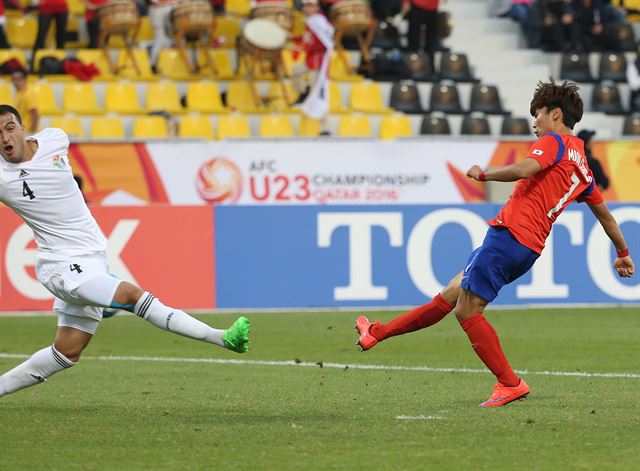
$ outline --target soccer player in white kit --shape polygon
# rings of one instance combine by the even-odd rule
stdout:
[[[38,248],[36,271],[39,280],[55,297],[53,309],[58,314],[58,324],[53,345],[36,352],[26,361],[0,376],[0,396],[43,382],[52,374],[75,365],[97,329],[104,307],[126,309],[162,329],[195,339],[215,344],[239,353],[248,351],[249,320],[242,316],[227,330],[214,329],[180,310],[166,306],[151,294],[132,284],[109,275],[106,260],[106,239],[86,205],[71,170],[68,159],[69,138],[61,129],[49,128],[27,138],[20,116],[16,109],[8,105],[0,105],[0,201],[15,211],[33,231]]]

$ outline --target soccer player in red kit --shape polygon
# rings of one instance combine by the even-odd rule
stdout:
[[[530,391],[529,387],[511,368],[503,352],[496,332],[483,315],[483,311],[496,296],[501,287],[517,279],[528,271],[542,252],[553,223],[571,201],[586,202],[617,250],[617,256],[613,265],[620,277],[631,277],[634,272],[634,264],[619,226],[605,204],[587,164],[583,141],[571,134],[574,125],[582,118],[583,103],[575,83],[565,82],[560,85],[551,80],[547,83],[539,83],[530,106],[530,113],[534,117],[533,128],[538,139],[531,147],[526,159],[516,164],[484,170],[475,164],[467,172],[467,177],[480,181],[517,181],[513,194],[497,216],[489,222],[489,228],[482,245],[471,254],[464,270],[452,279],[446,288],[433,298],[431,302],[399,316],[385,324],[378,322],[372,323],[364,316],[360,316],[355,323],[359,338],[357,343],[364,352],[386,338],[411,332],[433,325],[453,311],[469,339],[475,352],[498,380],[489,399],[479,405],[494,407],[503,405],[526,396]]]

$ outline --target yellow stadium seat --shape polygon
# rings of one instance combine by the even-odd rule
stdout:
[[[251,4],[250,0],[226,0],[225,5],[225,12],[230,15],[241,17],[247,17],[251,10]]]
[[[97,117],[92,119],[90,126],[90,137],[96,139],[121,139],[125,137],[125,133],[124,126],[120,118],[113,117]]]
[[[296,65],[301,65],[305,64],[306,58],[306,53],[300,52],[298,56],[294,59],[294,52],[290,49],[284,49],[282,52],[282,57],[285,73],[290,78],[293,74],[293,70]]]
[[[338,137],[372,137],[372,130],[368,119],[365,115],[357,114],[352,114],[340,117],[338,129]]]
[[[381,121],[379,137],[383,140],[388,140],[400,137],[412,137],[412,128],[410,118],[403,114],[390,114],[392,115],[383,116]]]
[[[10,59],[15,58],[20,64],[26,68],[26,63],[27,65],[26,59],[24,53],[22,49],[0,49],[0,63],[3,63]]]
[[[59,60],[64,60],[67,56],[67,51],[58,49],[38,49],[35,54],[35,59],[33,62],[35,71],[38,72],[40,69],[40,62],[43,57],[54,57]]]
[[[139,139],[168,138],[168,127],[167,120],[161,116],[140,116],[133,119],[133,126],[132,137]]]
[[[246,116],[238,114],[232,114],[228,115],[225,115],[218,118],[217,129],[217,139],[238,138],[247,138],[251,137],[249,122]]]
[[[293,10],[293,25],[294,23],[292,34],[293,37],[297,37],[301,36],[304,32],[306,27],[305,20],[303,13],[298,11]]]
[[[75,82],[71,83],[65,83],[63,91],[63,105],[64,111],[79,114],[101,114],[105,111],[98,105],[96,93],[91,83],[81,82]]]
[[[123,78],[129,78],[135,80],[155,80],[157,78],[152,71],[149,57],[146,49],[133,49],[133,55],[139,70],[139,74],[135,68],[133,62],[124,48],[118,51],[117,67],[119,76]]]
[[[208,77],[219,79],[231,79],[235,77],[235,75],[230,55],[228,51],[224,49],[214,49],[210,48],[206,52],[202,49],[199,49],[198,58],[198,62],[201,74]],[[216,69],[214,73],[209,64],[209,57],[213,58],[213,62]]]
[[[61,108],[57,105],[53,88],[49,83],[39,80],[28,85],[36,97],[40,114],[45,115],[58,115],[62,114]]]
[[[219,89],[217,83],[201,81],[199,82],[192,82],[188,84],[186,95],[187,110],[189,111],[207,113],[226,113],[227,111],[222,103]]]
[[[187,115],[181,118],[179,128],[179,137],[184,138],[200,138],[210,140],[214,140],[213,129],[210,119],[206,116],[198,115]]]
[[[330,61],[330,66],[329,75],[332,80],[345,81],[359,81],[363,79],[363,76],[357,74],[355,68],[351,62],[348,52],[345,51],[344,60],[337,51],[333,51]],[[350,72],[345,63],[345,59],[351,66],[352,70]]]
[[[11,45],[16,48],[23,48],[32,49],[35,42],[37,31],[37,21],[35,17],[26,15],[18,17],[10,17],[8,18],[6,35]]]
[[[337,82],[329,82],[329,110],[331,114],[342,114],[348,112],[347,108],[345,108],[343,104],[341,91],[339,86]]]
[[[137,41],[143,41],[148,42],[153,40],[154,36],[153,28],[150,23],[148,15],[140,17],[140,26],[136,38]]]
[[[219,47],[235,49],[236,47],[237,39],[240,35],[241,31],[240,23],[237,19],[229,17],[216,17],[214,25],[214,31],[213,35],[217,43],[221,46]]]
[[[320,132],[320,121],[316,119],[311,118],[303,114],[300,119],[300,122],[298,130],[298,136],[303,137],[315,137],[319,136]]]
[[[227,105],[230,110],[251,113],[260,111],[261,106],[257,105],[254,95],[254,91],[248,81],[233,81],[228,84],[227,95]]]
[[[300,95],[293,89],[291,82],[272,82],[268,90],[267,98],[268,108],[270,111],[289,112],[298,111],[298,109],[293,109],[292,106],[296,101]],[[286,92],[286,100],[285,98],[282,83]]]
[[[117,82],[113,83],[108,83],[105,89],[105,110],[108,112],[113,112],[123,114],[138,114],[143,112],[138,97],[135,85],[129,82]]]
[[[98,80],[113,80],[115,77],[111,70],[111,66],[110,62],[104,54],[104,51],[100,49],[79,49],[76,54],[76,58],[85,65],[94,64],[101,74],[94,79]]]
[[[70,16],[72,15],[76,15],[80,16],[84,15],[85,11],[85,5],[83,1],[81,0],[67,0],[68,10]]]
[[[171,80],[192,80],[197,79],[201,76],[196,73],[191,73],[188,66],[181,56],[178,49],[164,49],[160,51],[158,58],[157,69],[158,75]]]
[[[261,117],[259,127],[259,136],[265,138],[286,138],[293,137],[293,129],[292,124],[288,116],[279,114],[272,115],[265,115]]]
[[[15,107],[14,91],[12,85],[6,82],[0,82],[0,103],[4,104],[8,104]]]
[[[180,102],[180,97],[178,89],[174,82],[162,81],[148,84],[146,96],[146,111],[166,111],[170,113],[182,113],[185,111]]]
[[[350,108],[354,111],[368,113],[389,113],[393,110],[384,105],[382,95],[379,84],[372,81],[368,80],[352,84],[350,95]]]
[[[81,120],[77,117],[55,117],[51,120],[50,127],[55,128],[59,128],[63,130],[71,137],[81,138],[84,137],[84,132]]]

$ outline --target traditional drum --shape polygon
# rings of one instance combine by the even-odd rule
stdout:
[[[251,10],[250,17],[252,19],[256,19],[261,18],[271,20],[279,25],[287,31],[292,31],[294,26],[294,22],[292,10],[287,1],[268,1],[257,3],[256,6]]]
[[[139,16],[137,7],[133,0],[111,0],[109,3],[99,8],[97,13],[101,32],[108,35],[117,34],[126,35],[134,30],[139,21]]]
[[[330,11],[330,19],[336,28],[341,27],[344,35],[354,35],[366,31],[371,27],[372,13],[369,3],[365,0],[342,0],[333,4]]]
[[[287,41],[287,33],[282,27],[270,20],[264,19],[254,19],[248,21],[243,28],[240,42],[241,52],[248,54],[259,59],[272,60],[278,60]]]
[[[214,19],[213,11],[209,2],[205,0],[195,0],[191,1],[187,0],[177,4],[173,9],[171,15],[171,23],[174,34],[179,32],[188,37],[197,37],[208,33],[212,27]]]

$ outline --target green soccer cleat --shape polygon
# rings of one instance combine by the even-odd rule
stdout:
[[[248,336],[250,328],[249,320],[245,317],[241,315],[233,324],[229,329],[225,330],[223,336],[223,340],[227,349],[240,353],[248,352],[249,348],[249,338]]]

